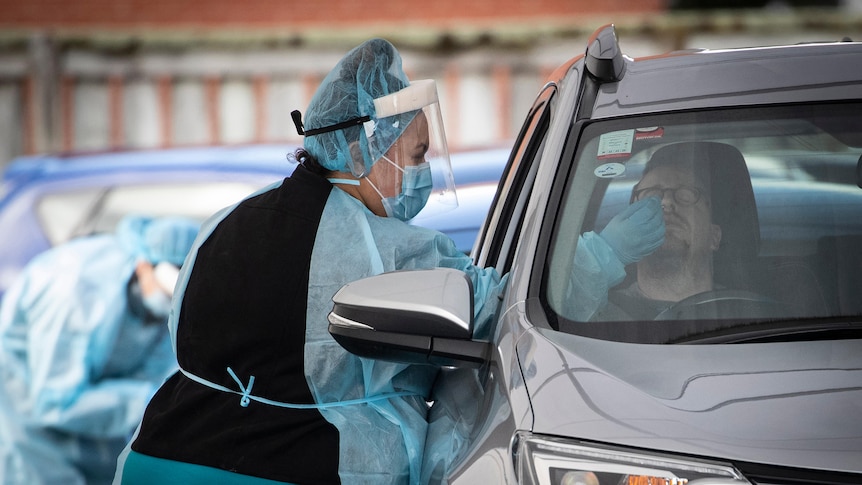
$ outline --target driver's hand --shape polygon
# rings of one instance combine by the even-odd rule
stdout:
[[[614,253],[624,265],[630,264],[640,260],[654,251],[664,243],[665,227],[661,205],[661,201],[656,197],[648,197],[632,204],[611,219],[599,235],[610,246]]]

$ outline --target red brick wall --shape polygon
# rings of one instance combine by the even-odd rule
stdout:
[[[415,21],[438,26],[460,21],[483,22],[504,19],[529,22],[529,18],[562,18],[588,14],[615,12],[622,13],[643,13],[663,11],[667,0],[434,0],[424,2],[415,2],[403,0],[380,0],[373,2],[354,0],[43,0],[0,0],[0,26],[111,27],[169,27],[198,26],[202,27],[285,26],[302,26]]]

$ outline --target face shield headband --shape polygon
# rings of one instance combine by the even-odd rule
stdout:
[[[312,136],[333,131],[345,129],[354,126],[359,125],[371,120],[371,116],[363,116],[328,126],[310,130],[304,130],[304,126],[301,117],[301,113],[298,109],[291,112],[291,116],[296,128],[298,134],[302,136]]]

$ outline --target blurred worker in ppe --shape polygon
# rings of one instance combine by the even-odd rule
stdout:
[[[433,196],[436,206],[455,206],[451,172],[434,81],[409,82],[401,67],[401,56],[388,41],[373,38],[348,52],[322,82],[309,104],[304,125],[298,112],[293,112],[298,131],[305,134],[304,149],[295,153],[300,165],[290,176],[208,219],[181,273],[170,321],[180,370],[163,385],[148,406],[137,434],[118,461],[117,481],[126,484],[293,483],[398,484],[419,483],[427,425],[427,396],[438,369],[363,359],[348,353],[328,335],[328,316],[336,290],[357,279],[400,269],[446,267],[464,270],[473,281],[478,336],[490,331],[485,324],[496,307],[501,280],[495,270],[478,268],[442,233],[402,222],[417,214]]]
[[[29,485],[48,484],[64,485],[109,483],[115,470],[116,458],[135,429],[152,394],[177,367],[171,351],[167,321],[171,294],[180,267],[198,231],[198,222],[171,217],[157,219],[129,215],[120,222],[115,233],[76,239],[45,252],[33,259],[3,298],[0,312],[0,458],[0,483]]]

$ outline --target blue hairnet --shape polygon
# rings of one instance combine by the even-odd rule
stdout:
[[[144,259],[153,264],[161,262],[168,262],[177,266],[181,266],[197,235],[199,227],[199,223],[186,218],[173,216],[157,218],[135,215],[131,215],[123,218],[118,225],[116,232],[123,246],[133,255],[137,258]]]
[[[337,124],[370,116],[369,124],[357,124],[344,128],[306,136],[304,140],[304,147],[324,168],[335,171],[350,172],[357,176],[364,176],[380,156],[372,156],[369,149],[368,137],[373,136],[377,147],[388,149],[402,133],[418,111],[414,111],[381,119],[375,118],[374,99],[402,90],[410,84],[402,68],[401,57],[393,45],[384,39],[371,39],[356,47],[346,54],[324,79],[312,98],[306,112],[305,131],[330,127]]]

